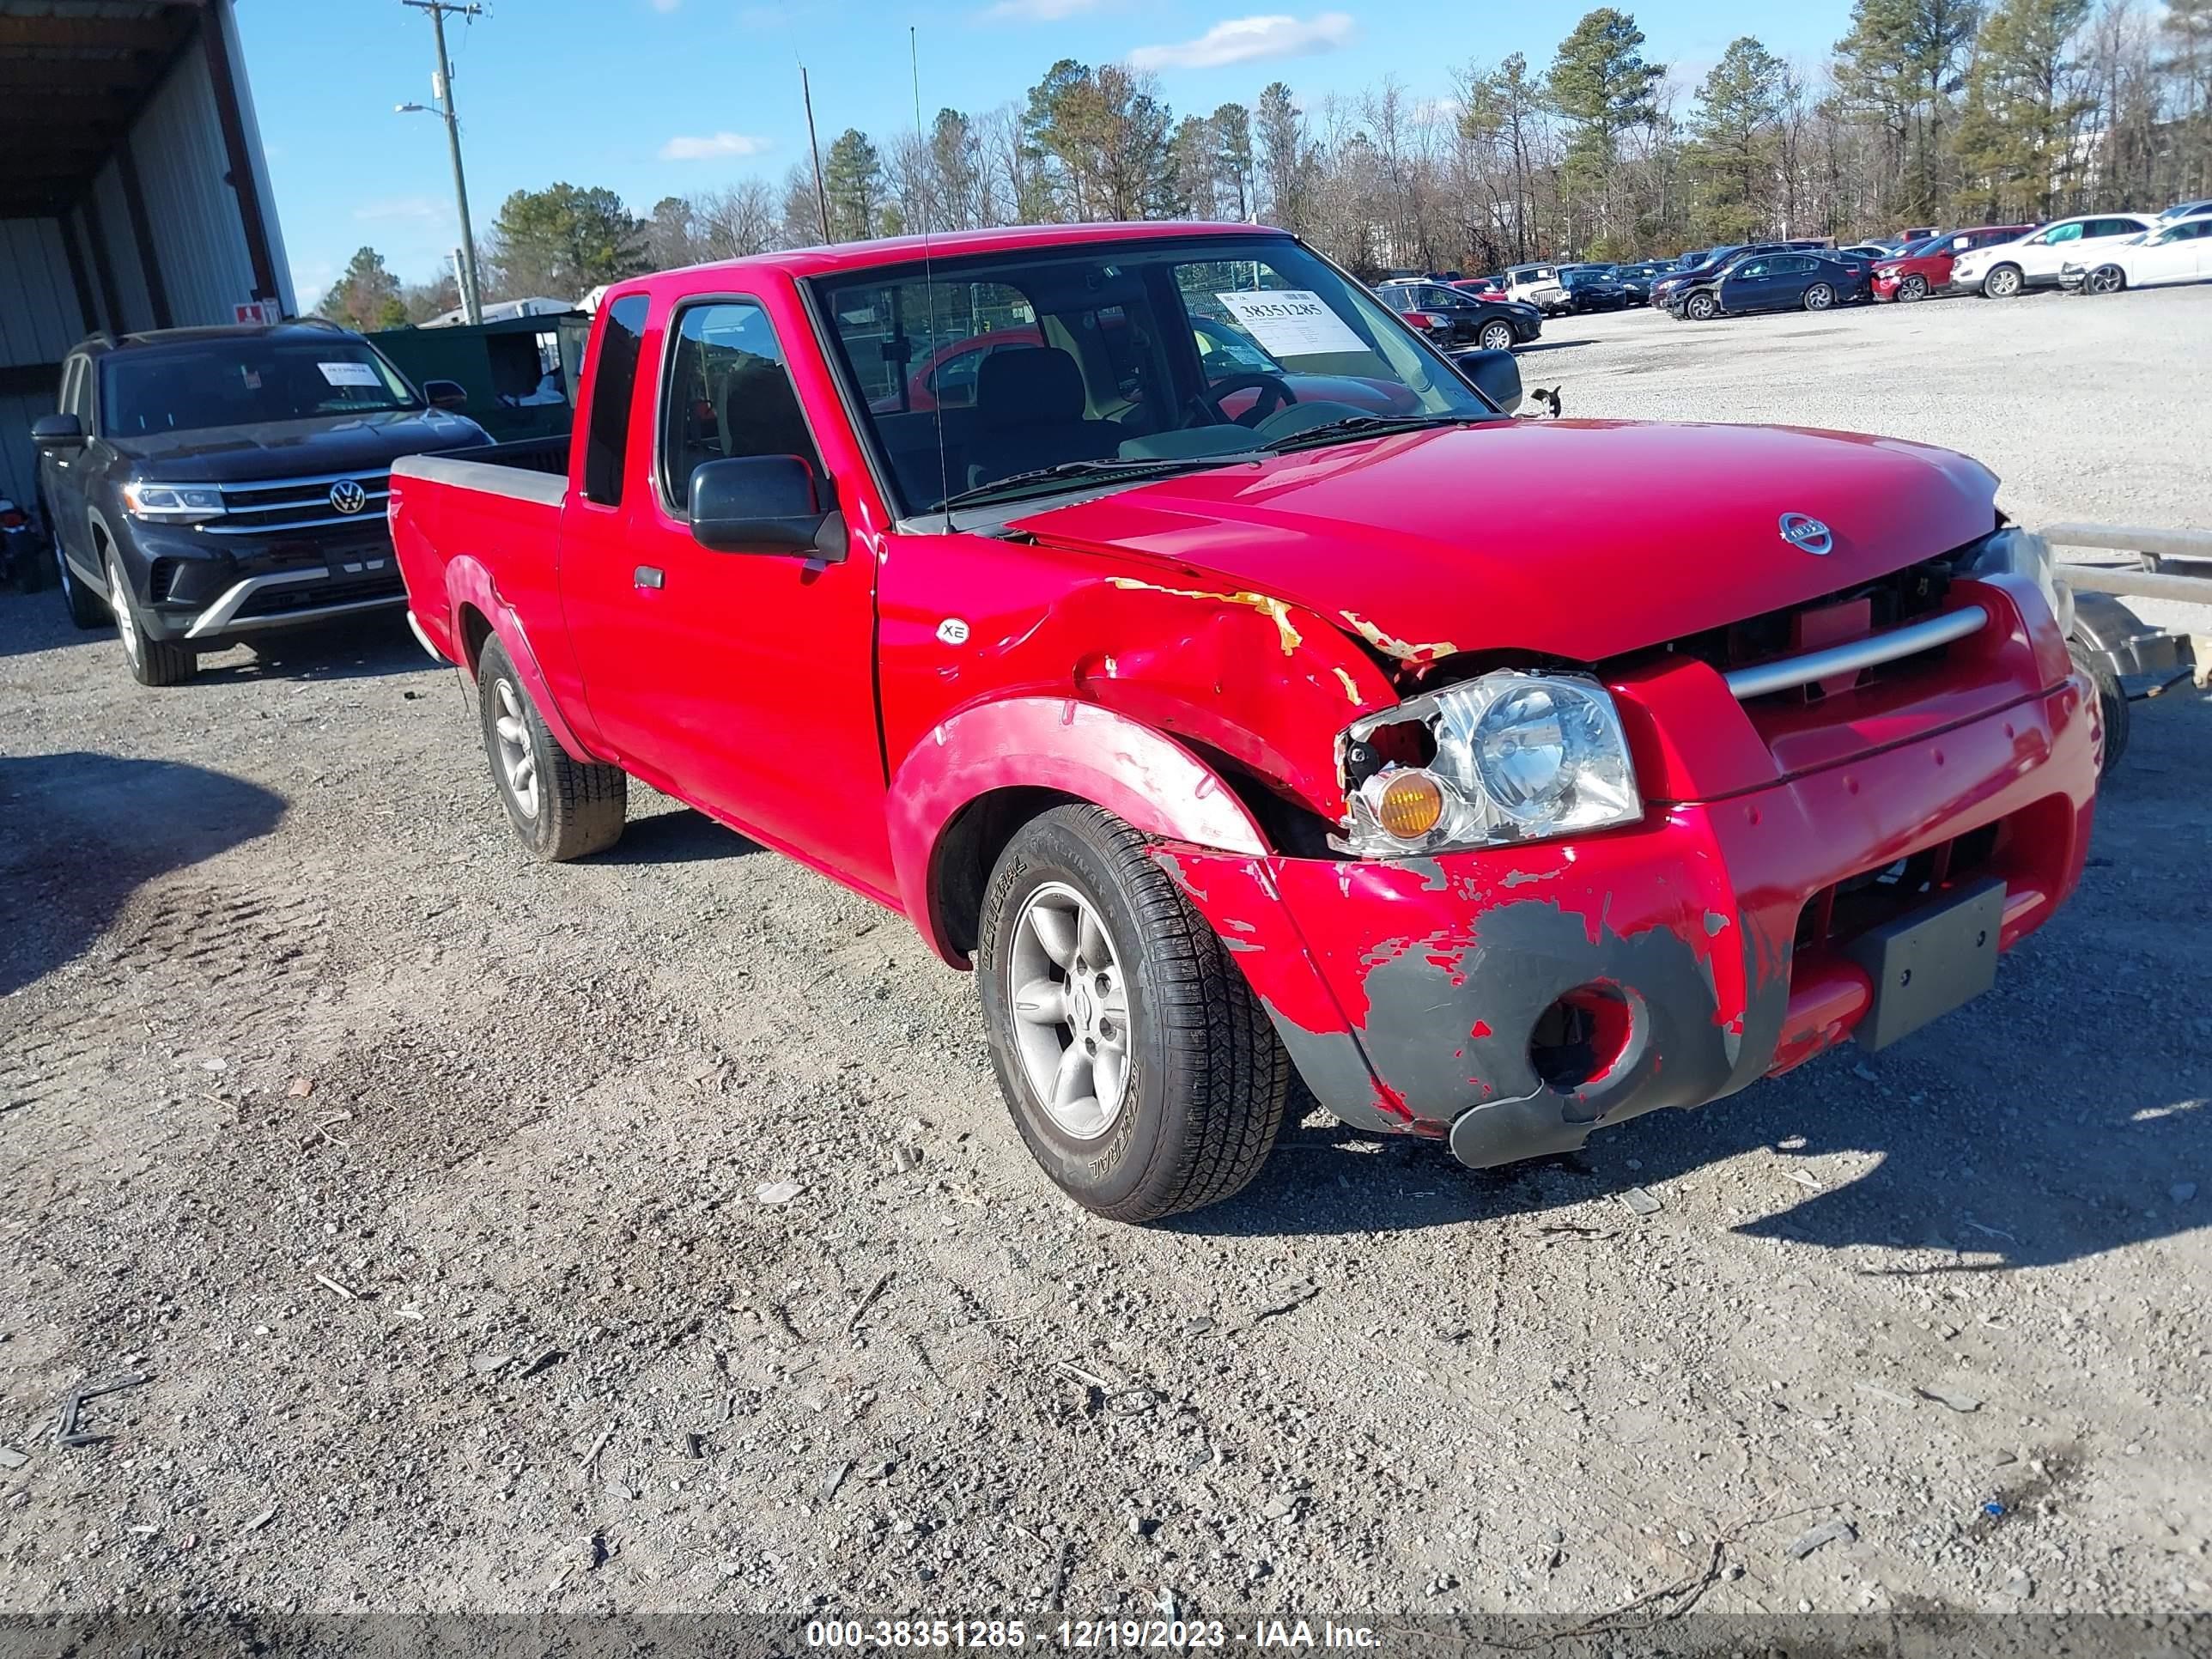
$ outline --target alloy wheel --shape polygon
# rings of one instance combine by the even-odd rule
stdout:
[[[1824,283],[1816,283],[1808,289],[1804,296],[1804,307],[1810,311],[1822,311],[1830,307],[1833,301],[1833,290]]]
[[[1928,292],[1928,284],[1924,277],[1915,275],[1906,277],[1900,286],[1899,297],[1907,301],[1917,301],[1925,298]]]
[[[523,817],[535,820],[539,811],[538,765],[531,721],[513,683],[502,678],[495,683],[499,710],[495,726],[499,759],[504,782]]]
[[[1078,1140],[1091,1141],[1105,1134],[1120,1117],[1127,1094],[1132,1048],[1127,985],[1115,943],[1094,906],[1071,886],[1053,881],[1030,894],[1015,924],[1007,963],[1009,1002],[1015,1020],[1014,1045],[1031,1091],[1061,1132]]]
[[[2093,271],[2088,279],[2088,288],[2093,294],[2107,295],[2121,292],[2124,285],[2124,276],[2118,268],[2107,265]]]
[[[1484,326],[1479,343],[1485,349],[1499,350],[1510,349],[1513,342],[1512,331],[1510,325],[1501,322],[1494,322]]]
[[[1985,283],[1985,289],[1995,297],[2010,297],[2017,292],[2021,284],[2020,273],[2009,267],[2003,267],[1990,274]]]

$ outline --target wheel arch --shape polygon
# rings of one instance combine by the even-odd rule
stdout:
[[[499,594],[489,571],[478,560],[465,555],[454,557],[446,567],[446,585],[452,637],[464,643],[464,670],[474,679],[483,650],[491,639],[497,638],[550,731],[573,758],[584,763],[607,763],[612,760],[584,744],[554,697],[518,613]]]
[[[985,885],[998,856],[1022,824],[1057,805],[1082,802],[1102,807],[1146,836],[1257,856],[1268,851],[1266,838],[1231,781],[1183,744],[1126,715],[1066,697],[1024,697],[975,706],[941,721],[899,765],[890,782],[886,808],[896,884],[902,908],[939,957],[955,967],[968,967]]]

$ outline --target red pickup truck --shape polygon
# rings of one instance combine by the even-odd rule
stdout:
[[[2076,884],[2090,829],[2102,728],[2094,696],[2070,665],[2047,549],[1998,513],[1992,474],[1959,455],[1898,440],[1788,429],[1512,418],[1518,375],[1504,353],[1454,368],[1352,279],[1291,237],[1249,226],[1015,228],[775,254],[616,284],[596,311],[573,443],[405,459],[394,465],[389,509],[419,638],[475,678],[494,781],[525,847],[557,860],[612,845],[633,775],[904,914],[946,963],[975,969],[998,1075],[1021,1135],[1054,1182],[1101,1214],[1143,1221],[1227,1197],[1255,1175],[1302,1085],[1352,1126],[1436,1139],[1474,1167],[1560,1152],[1645,1110],[1711,1103],[1842,1041],[1887,1044],[1972,996]],[[1030,330],[1035,343],[982,356],[970,401],[913,407],[915,368],[981,330]],[[1281,374],[1195,345],[1225,331]]]

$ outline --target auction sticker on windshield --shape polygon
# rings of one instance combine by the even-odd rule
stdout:
[[[1370,349],[1317,294],[1301,290],[1221,293],[1215,295],[1231,314],[1265,349],[1279,359],[1297,356],[1365,352]]]
[[[381,383],[374,368],[370,364],[353,362],[320,362],[317,365],[327,383],[333,386],[358,386],[379,388]]]

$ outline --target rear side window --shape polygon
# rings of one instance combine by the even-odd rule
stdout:
[[[649,306],[648,295],[631,294],[615,301],[609,309],[598,346],[599,360],[593,378],[587,429],[583,486],[586,499],[603,505],[618,505],[622,498],[624,460],[641,345],[641,336]]]

